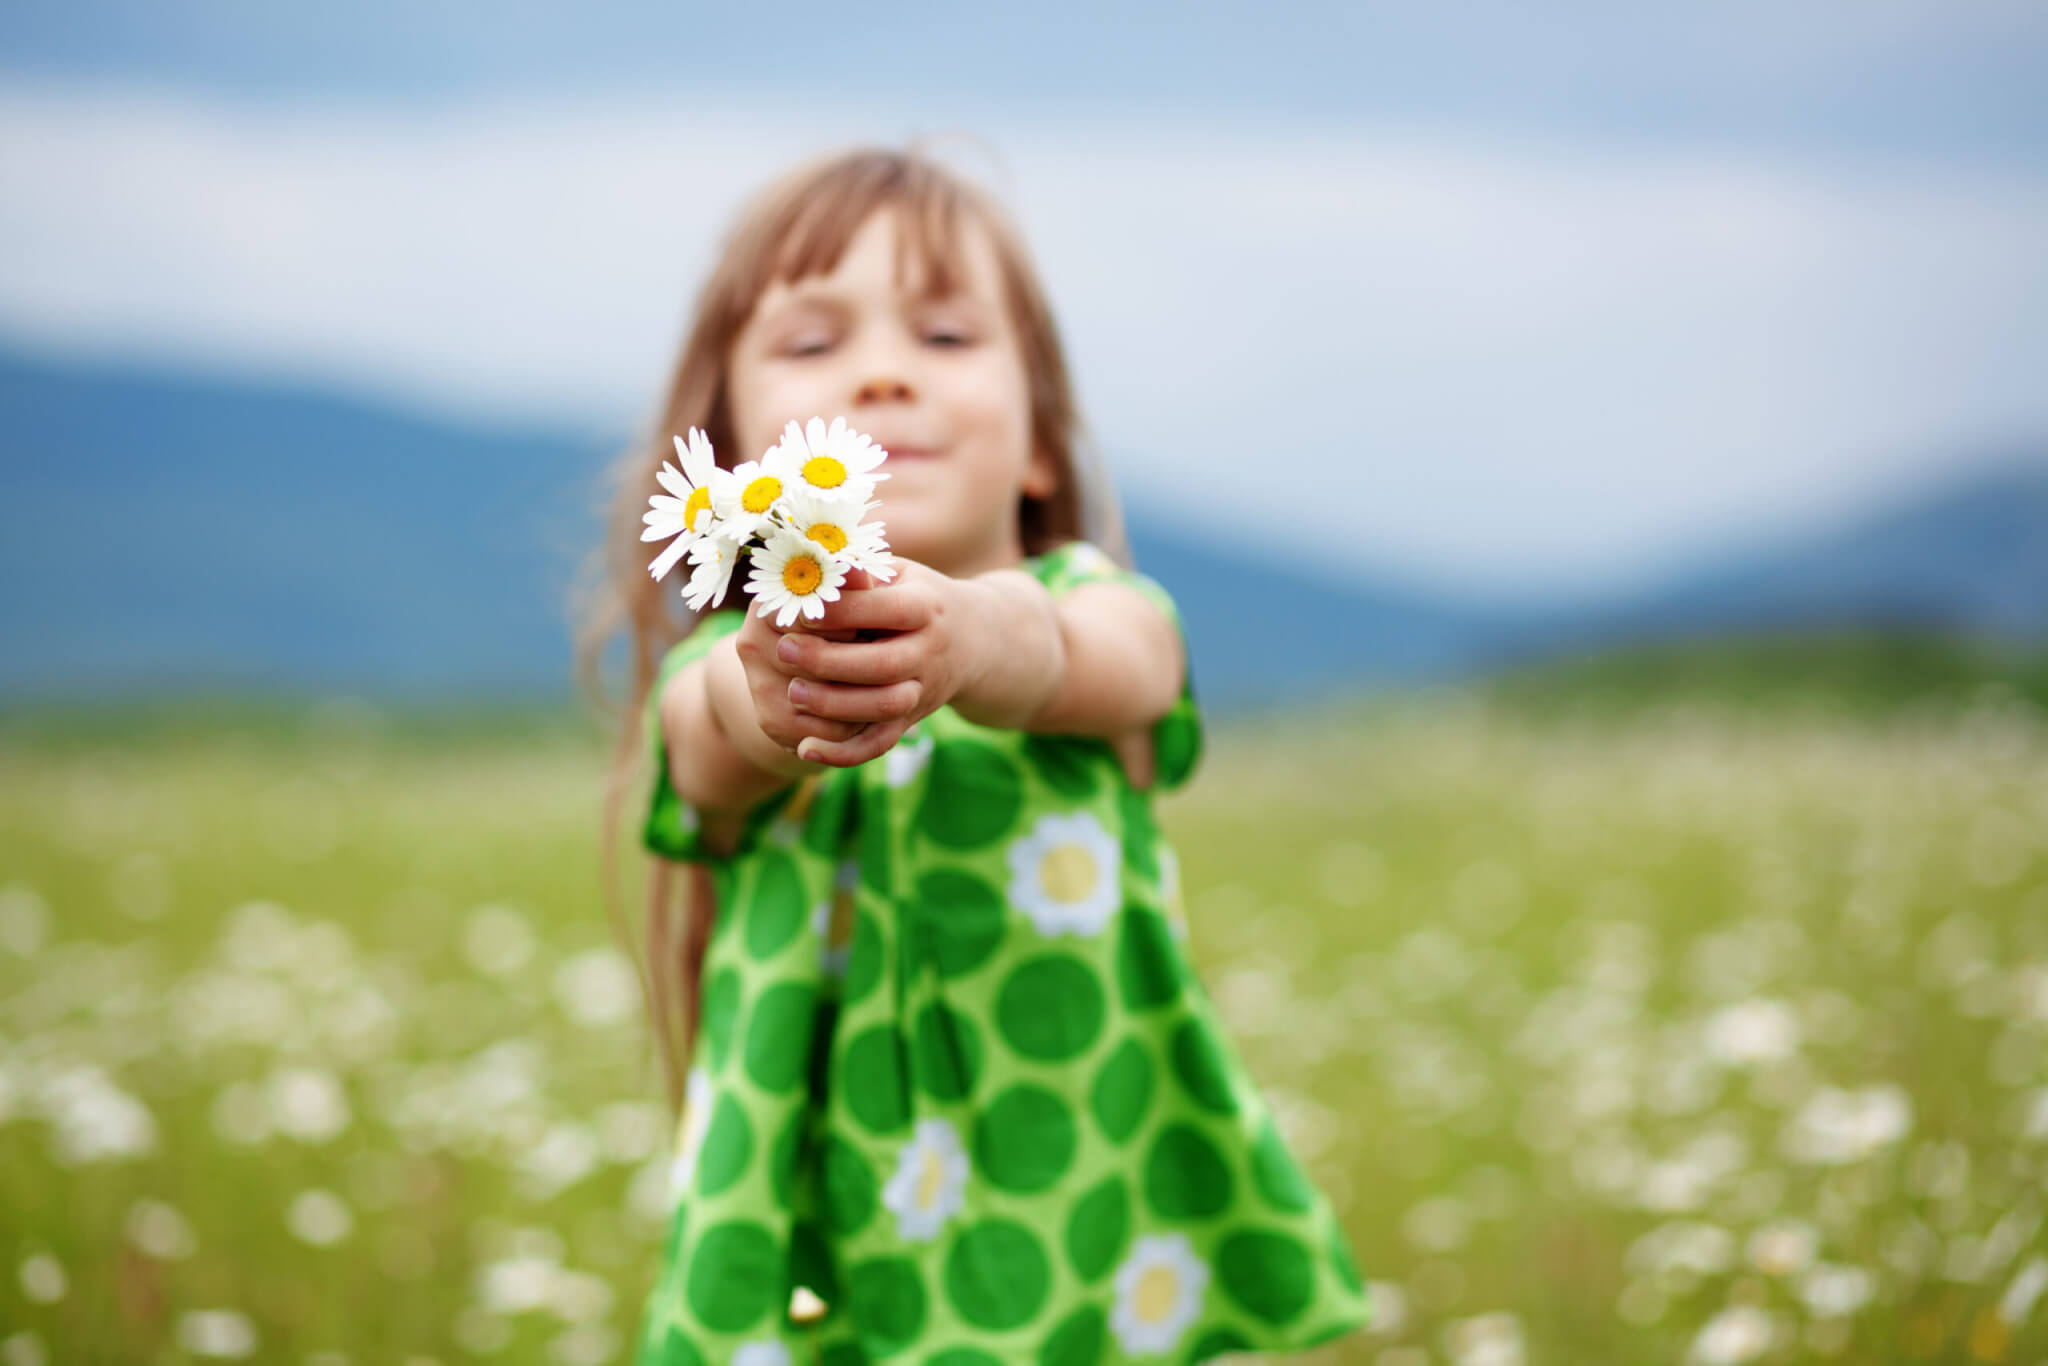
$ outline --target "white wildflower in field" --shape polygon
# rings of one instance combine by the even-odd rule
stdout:
[[[33,1303],[53,1303],[63,1298],[68,1290],[69,1281],[63,1266],[54,1256],[39,1252],[27,1257],[19,1267],[18,1277],[23,1296]]]
[[[1901,1087],[1887,1083],[1851,1090],[1825,1088],[1812,1097],[1791,1120],[1781,1137],[1781,1150],[1792,1161],[1816,1165],[1839,1165],[1856,1161],[1902,1139],[1911,1129],[1911,1102]]]
[[[182,1260],[192,1255],[196,1247],[196,1239],[190,1223],[177,1209],[159,1200],[145,1198],[136,1201],[129,1211],[126,1222],[127,1237],[134,1246],[146,1255],[160,1261]]]
[[[29,1330],[12,1334],[0,1341],[0,1366],[49,1366],[48,1352],[39,1336]]]
[[[484,1264],[477,1273],[476,1298],[485,1309],[495,1314],[516,1314],[547,1307],[552,1301],[554,1281],[561,1268],[555,1258],[529,1253],[523,1253]]]
[[[1787,1003],[1779,1000],[1759,998],[1736,1003],[1723,1008],[1708,1020],[1705,1033],[1708,1048],[1717,1059],[1734,1067],[1774,1061],[1790,1055],[1799,1045],[1799,1028],[1797,1015]]]
[[[1998,1314],[2008,1327],[2016,1328],[2028,1321],[2036,1302],[2048,1285],[2048,1258],[2037,1255],[2030,1258],[2014,1277],[1999,1301]]]
[[[354,1216],[348,1205],[332,1191],[316,1188],[304,1191],[295,1197],[288,1209],[286,1221],[293,1235],[307,1244],[318,1247],[331,1246],[345,1240],[354,1229]]]
[[[1522,1326],[1517,1315],[1504,1312],[1493,1312],[1453,1321],[1443,1333],[1446,1350],[1455,1366],[1522,1366],[1526,1359]]]
[[[55,1159],[64,1166],[137,1159],[153,1152],[157,1146],[157,1125],[153,1114],[139,1099],[118,1087],[97,1065],[67,1067],[45,1083],[40,1098],[41,1109],[52,1125],[51,1136]]]
[[[339,1079],[327,1069],[301,1066],[280,1068],[272,1073],[268,1088],[271,1124],[278,1132],[305,1144],[320,1144],[334,1139],[348,1127],[351,1119],[350,1107]]]
[[[499,904],[485,904],[472,909],[465,921],[463,942],[466,957],[479,973],[492,977],[507,977],[517,973],[531,960],[537,941],[528,917],[517,908]]]
[[[558,1366],[604,1366],[616,1357],[619,1346],[618,1333],[607,1323],[587,1322],[573,1325],[551,1339],[548,1345],[549,1358]]]
[[[1817,1318],[1845,1317],[1856,1313],[1872,1300],[1876,1287],[1875,1278],[1870,1271],[1860,1267],[1828,1263],[1817,1263],[1798,1279],[1798,1293],[1810,1313]]]
[[[563,1120],[549,1126],[542,1137],[519,1161],[528,1194],[537,1199],[547,1199],[582,1180],[598,1166],[600,1153],[597,1141],[588,1126],[574,1120]]]
[[[1692,1343],[1688,1360],[1703,1366],[1728,1366],[1753,1360],[1770,1350],[1777,1334],[1776,1320],[1768,1312],[1753,1306],[1741,1305],[1725,1308],[1709,1319]]]
[[[186,1311],[179,1319],[177,1334],[179,1345],[194,1356],[229,1359],[249,1357],[256,1350],[257,1336],[253,1322],[239,1311],[224,1309]]]
[[[611,1313],[616,1295],[608,1281],[592,1273],[561,1268],[553,1275],[548,1295],[548,1308],[562,1321],[570,1323],[586,1322],[601,1319]]]
[[[1748,1240],[1747,1254],[1751,1264],[1768,1275],[1785,1276],[1797,1274],[1813,1264],[1818,1249],[1819,1231],[1808,1221],[1787,1219],[1774,1222],[1754,1231]]]
[[[639,1009],[639,984],[631,963],[615,947],[603,945],[580,952],[564,960],[557,970],[553,983],[556,999],[565,1013],[575,1022],[589,1028],[601,1028],[623,1024]]]

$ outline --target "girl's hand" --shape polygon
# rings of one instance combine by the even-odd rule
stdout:
[[[734,649],[743,669],[756,723],[763,734],[777,745],[805,760],[814,757],[799,750],[805,739],[827,742],[846,742],[862,732],[861,724],[800,712],[792,703],[789,690],[795,672],[778,658],[777,645],[787,636],[767,618],[758,614],[748,598],[746,619],[734,636]],[[787,634],[802,634],[797,627]]]
[[[912,724],[951,702],[981,667],[984,650],[968,600],[973,585],[897,555],[897,574],[889,583],[876,585],[858,569],[849,576],[847,587],[815,625],[783,634],[774,646],[778,667],[784,671],[786,703],[812,727],[813,741],[798,748],[798,756],[836,766],[861,764],[889,750]],[[858,638],[868,632],[883,633],[877,638]]]

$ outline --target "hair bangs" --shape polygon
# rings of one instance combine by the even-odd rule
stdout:
[[[792,283],[812,275],[827,274],[837,267],[854,235],[876,210],[888,208],[896,211],[895,280],[927,297],[942,297],[961,288],[967,275],[961,228],[964,204],[957,187],[922,161],[886,155],[870,159],[856,158],[828,166],[788,187],[764,237],[765,250],[749,284],[752,303],[774,282]]]

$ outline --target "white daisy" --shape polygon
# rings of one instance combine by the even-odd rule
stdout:
[[[738,1347],[731,1358],[732,1366],[791,1366],[792,1358],[786,1345],[776,1340],[759,1340],[745,1343]]]
[[[766,617],[773,613],[777,629],[785,629],[801,615],[813,621],[823,617],[826,604],[838,599],[849,567],[847,561],[787,528],[777,527],[769,532],[764,546],[752,552],[747,589],[755,598],[757,614]]]
[[[778,446],[764,457],[764,463],[791,485],[841,502],[864,503],[873,493],[877,482],[889,476],[878,469],[887,453],[865,435],[849,427],[843,417],[835,417],[828,428],[822,419],[814,416],[804,426],[789,421]]]
[[[711,507],[710,486],[716,466],[711,444],[700,430],[692,426],[687,447],[681,437],[674,438],[678,457],[682,464],[681,473],[665,461],[655,477],[668,494],[650,495],[650,508],[643,516],[642,542],[674,537],[672,541],[650,565],[650,573],[657,580],[664,576],[699,537],[713,533],[716,519]]]
[[[887,751],[884,757],[886,783],[892,788],[901,788],[912,782],[928,763],[934,748],[934,740],[930,731],[924,731],[911,738],[901,739]]]
[[[1094,935],[1101,931],[1119,905],[1120,846],[1093,814],[1084,811],[1069,814],[1051,813],[1041,816],[1029,833],[1012,842],[1007,857],[1011,874],[1009,900],[1033,920],[1040,933],[1049,937],[1063,934]]]
[[[852,565],[866,570],[879,581],[888,581],[896,572],[883,535],[883,523],[861,520],[878,505],[825,497],[808,488],[793,484],[783,503],[789,527]]]
[[[722,535],[700,537],[688,548],[689,559],[694,568],[682,591],[686,603],[693,612],[703,612],[706,607],[719,605],[727,591],[740,554],[741,546]]]
[[[897,1169],[883,1190],[883,1204],[897,1215],[899,1236],[912,1241],[925,1241],[936,1237],[949,1217],[958,1212],[969,1171],[969,1163],[953,1124],[942,1118],[931,1117],[919,1120],[912,1136],[901,1149]]]
[[[712,473],[711,502],[722,535],[736,544],[743,544],[752,537],[769,533],[775,526],[774,511],[785,494],[785,481],[777,469],[764,461],[743,462],[729,473],[721,470]]]
[[[1127,1355],[1159,1354],[1172,1350],[1197,1317],[1210,1274],[1208,1266],[1196,1257],[1186,1234],[1141,1236],[1115,1275],[1117,1302],[1110,1322],[1122,1348]]]
[[[677,1152],[671,1168],[671,1198],[678,1201],[688,1190],[710,1121],[714,1098],[709,1074],[700,1065],[692,1068],[688,1075]]]

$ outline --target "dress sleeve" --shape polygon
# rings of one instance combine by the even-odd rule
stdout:
[[[1055,598],[1085,583],[1103,580],[1125,583],[1139,591],[1164,612],[1180,634],[1187,664],[1183,689],[1171,709],[1154,724],[1155,789],[1168,791],[1185,783],[1195,770],[1203,749],[1203,730],[1194,692],[1194,664],[1187,640],[1184,622],[1171,596],[1155,579],[1118,564],[1107,552],[1087,541],[1072,541],[1059,546],[1038,559],[1037,572]]]
[[[671,647],[662,659],[645,704],[643,722],[653,763],[653,785],[641,841],[648,851],[671,859],[706,862],[718,857],[701,844],[699,812],[677,796],[670,777],[668,750],[659,720],[659,699],[667,682],[684,667],[704,657],[718,640],[738,629],[745,619],[738,611],[718,611],[703,618],[691,634]]]

